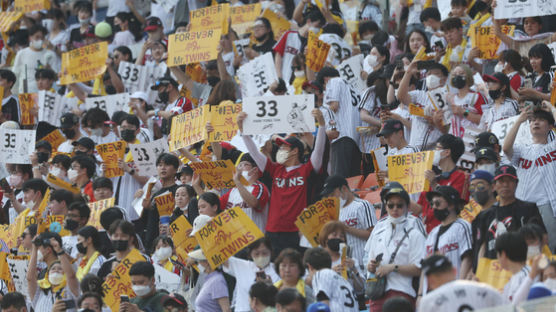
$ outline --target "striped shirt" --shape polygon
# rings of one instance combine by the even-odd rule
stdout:
[[[380,119],[381,104],[380,99],[376,98],[375,87],[371,86],[364,91],[363,95],[359,104],[359,110],[365,110],[374,118]],[[380,147],[380,139],[376,136],[376,132],[368,132],[370,133],[361,134],[361,151],[367,153],[371,151]],[[368,127],[371,126],[368,122],[361,122],[362,126]]]
[[[531,268],[526,265],[521,268],[521,270],[512,275],[509,281],[504,287],[503,291],[503,295],[504,299],[508,302],[512,302],[520,286],[525,279],[528,278]]]
[[[349,282],[345,280],[342,276],[330,269],[326,268],[314,273],[312,280],[312,287],[315,298],[318,298],[320,293],[322,298],[324,294],[329,300],[330,311],[359,311],[359,308],[353,288]]]
[[[471,225],[466,221],[460,218],[459,217],[456,221],[445,227],[441,225],[436,226],[429,234],[425,242],[425,256],[428,257],[437,253],[445,255],[452,263],[457,270],[457,276],[459,276],[462,259],[464,254],[472,249],[472,236]]]
[[[488,105],[488,109],[483,112],[479,126],[482,130],[490,131],[493,123],[500,120],[515,116],[519,114],[519,107],[518,102],[510,98],[505,98],[504,102],[498,106],[491,101]]]
[[[319,35],[319,40],[320,40],[330,45],[330,49],[329,51],[328,58],[330,58],[332,53],[334,54],[334,58],[330,61],[333,66],[338,66],[341,62],[341,61],[350,57],[352,53],[352,49],[350,45],[342,38],[335,34],[329,33]]]
[[[348,227],[366,230],[374,226],[377,222],[374,208],[368,201],[356,198],[348,205],[340,208],[339,221],[344,222]],[[364,248],[367,240],[355,236],[347,233],[346,238],[346,242],[352,251],[351,257],[359,262],[363,266]]]
[[[473,92],[468,92],[462,99],[456,94],[453,99],[454,105],[459,106],[472,113],[482,115],[483,113],[482,108],[487,102],[485,97],[479,93]],[[465,132],[465,128],[472,127],[477,127],[477,125],[465,117],[461,117],[454,115],[451,124],[450,133],[458,137],[462,138]]]
[[[359,142],[359,135],[356,129],[356,127],[360,125],[360,117],[358,108],[359,100],[359,96],[345,80],[340,77],[334,77],[327,82],[324,94],[324,105],[328,106],[330,102],[339,102],[338,110],[334,114],[337,129],[339,133],[338,139],[346,136],[352,138],[356,143]]]
[[[248,215],[259,228],[260,230],[264,232],[268,216],[268,203],[270,195],[266,186],[258,181],[253,184],[245,187],[259,202],[259,208],[255,208],[249,207],[242,197],[236,186],[220,197],[221,205],[222,209],[229,209],[238,205]]]
[[[411,133],[409,139],[409,144],[421,150],[427,150],[433,148],[437,140],[442,134],[438,129],[428,123],[424,117],[413,115],[411,115]],[[409,95],[413,104],[422,108],[432,110],[434,107],[428,94],[427,91],[419,90],[409,91]]]

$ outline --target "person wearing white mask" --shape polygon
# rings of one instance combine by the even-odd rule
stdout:
[[[69,32],[66,31],[65,17],[63,11],[59,9],[53,9],[49,12],[48,19],[43,19],[43,25],[48,31],[45,42],[46,42],[46,47],[56,53],[56,60],[57,66],[53,68],[57,73],[60,69],[61,63],[61,57],[62,53],[67,51],[66,43],[68,42],[69,38]]]
[[[162,304],[162,300],[168,293],[156,290],[155,277],[155,270],[153,265],[149,262],[143,261],[139,261],[132,265],[129,271],[129,275],[131,279],[132,287],[136,297],[127,302],[121,301],[120,304],[119,311],[135,312],[144,311],[160,312],[164,311]]]
[[[421,261],[424,257],[425,245],[425,236],[414,221],[414,217],[408,216],[408,208],[410,201],[408,193],[401,187],[393,187],[384,196],[388,216],[380,221],[375,227],[368,241],[368,261],[367,270],[378,277],[386,277],[385,295],[380,299],[371,301],[370,311],[382,311],[382,306],[388,297],[399,296],[403,297],[415,304],[416,293],[412,286],[412,278],[421,275]]]
[[[551,261],[548,265],[543,271],[543,282],[547,288],[549,288],[552,292],[556,292],[556,261]]]
[[[362,78],[366,79],[369,74],[383,69],[383,66],[389,63],[390,58],[390,54],[388,49],[382,46],[374,46],[370,51],[369,55],[366,56],[363,62],[363,67]]]
[[[152,256],[152,261],[165,269],[170,272],[180,275],[181,271],[179,266],[175,265],[177,258],[174,254],[174,244],[171,237],[164,235],[160,235],[162,236],[157,237],[154,242],[155,250]]]
[[[489,172],[493,177],[496,169],[500,161],[499,156],[492,148],[488,147],[481,147],[475,149],[475,170],[481,170]]]
[[[223,265],[223,271],[235,277],[236,279],[236,284],[233,297],[232,306],[236,312],[250,312],[249,297],[249,291],[252,284],[256,281],[262,281],[275,283],[281,279],[274,269],[274,265],[270,262],[271,256],[271,244],[269,238],[262,238],[251,244],[248,248],[248,253],[250,260],[244,260],[236,257],[232,257]]]

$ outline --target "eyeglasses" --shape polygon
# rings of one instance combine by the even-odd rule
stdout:
[[[397,208],[402,209],[406,206],[405,205],[401,203],[396,203],[398,204],[387,204],[388,209],[392,209]]]
[[[469,192],[472,193],[476,191],[482,191],[486,190],[487,187],[486,186],[484,183],[477,183],[477,184],[469,186]]]

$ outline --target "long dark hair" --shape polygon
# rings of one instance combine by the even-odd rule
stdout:
[[[224,101],[229,100],[235,103],[236,99],[236,84],[231,80],[221,80],[215,85],[210,94],[208,98],[206,103],[210,105],[217,105]]]

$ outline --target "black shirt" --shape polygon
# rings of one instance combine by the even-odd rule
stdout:
[[[266,53],[267,52],[273,52],[273,47],[275,46],[276,42],[273,38],[269,38],[271,39],[266,40],[263,44],[259,45],[256,44],[252,46],[252,49],[257,52],[261,54],[261,55]]]
[[[8,120],[14,121],[19,123],[19,107],[17,98],[15,96],[11,95],[11,96],[5,99],[3,99],[2,104],[2,113],[5,119]]]
[[[141,218],[140,218],[144,225],[145,225],[144,232],[138,233],[140,236],[144,244],[145,250],[149,251],[154,250],[153,241],[154,243],[155,238],[159,236],[159,223],[160,219],[158,211],[154,198],[168,191],[174,195],[178,185],[174,184],[174,185],[168,187],[162,188],[151,196],[150,203],[151,201],[151,205],[150,209],[145,209],[142,214]]]
[[[549,93],[552,80],[551,76],[549,73],[545,72],[537,80],[537,79],[538,74],[533,77],[533,89],[534,89],[542,93]]]

